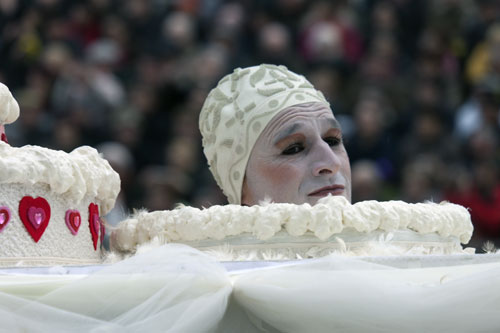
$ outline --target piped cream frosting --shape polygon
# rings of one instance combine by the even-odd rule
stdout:
[[[14,183],[25,184],[47,184],[54,193],[66,196],[75,202],[79,202],[86,196],[95,197],[100,209],[101,216],[107,214],[113,207],[120,190],[120,179],[118,174],[114,171],[106,160],[102,158],[95,149],[87,146],[79,147],[69,153],[49,149],[37,146],[12,147],[4,142],[0,142],[0,184],[10,184]]]
[[[394,232],[404,230],[424,235],[432,234],[441,237],[452,237],[465,244],[470,240],[473,230],[470,215],[466,208],[449,202],[412,204],[401,201],[365,201],[351,204],[342,196],[329,196],[319,200],[317,204],[312,206],[308,204],[296,205],[292,204],[272,203],[249,207],[236,205],[214,206],[204,209],[182,206],[171,211],[141,212],[122,222],[112,234],[112,246],[118,251],[133,252],[142,245],[152,241],[156,243],[185,242],[192,242],[208,240],[223,240],[229,237],[244,235],[253,237],[261,241],[268,241],[284,230],[291,237],[299,237],[311,234],[322,242],[342,233],[353,231],[359,233],[369,234],[379,230],[385,232]]]

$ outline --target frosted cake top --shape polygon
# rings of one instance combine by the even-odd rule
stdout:
[[[106,160],[102,158],[95,149],[87,146],[77,148],[70,153],[53,150],[37,146],[11,147],[8,143],[0,142],[0,184],[8,184],[17,183],[33,185],[38,184],[45,184],[49,186],[50,190],[58,194],[67,196],[72,200],[78,202],[88,195],[96,198],[103,215],[110,211],[114,205],[120,189],[120,179],[118,174],[114,171]]]

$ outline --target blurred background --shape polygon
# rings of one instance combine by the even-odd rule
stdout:
[[[121,175],[122,189],[116,208],[107,220],[115,224],[134,208],[153,210],[171,209],[179,202],[199,207],[227,203],[208,171],[198,128],[198,115],[205,98],[221,77],[236,68],[266,63],[283,64],[293,71],[303,74],[326,96],[343,127],[345,144],[351,160],[353,183],[353,201],[399,199],[411,202],[450,200],[470,208],[476,235],[471,245],[481,247],[486,239],[500,245],[500,0],[383,0],[379,1],[359,0],[329,1],[283,0],[226,1],[220,0],[0,0],[0,81],[8,85],[21,106],[20,119],[5,129],[10,143],[14,146],[30,144],[68,151],[82,145],[95,146]]]

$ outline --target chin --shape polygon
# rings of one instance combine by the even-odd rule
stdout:
[[[318,197],[316,196],[314,197],[307,197],[305,201],[303,202],[306,203],[310,203],[308,204],[313,205],[317,203],[322,197]]]

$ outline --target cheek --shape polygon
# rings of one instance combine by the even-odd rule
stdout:
[[[350,180],[351,178],[351,172],[349,159],[347,154],[344,154],[341,158],[341,164],[340,169],[341,167],[341,172],[347,180]]]
[[[268,187],[270,192],[275,192],[280,191],[286,188],[290,189],[291,187],[295,186],[296,183],[300,181],[301,177],[300,167],[290,163],[283,163],[279,164],[273,163],[268,164],[263,164],[258,167],[258,172],[262,181],[260,185]]]
[[[351,200],[352,192],[351,175],[351,171],[349,159],[347,153],[342,157],[341,161],[340,172],[346,181],[347,182],[346,191],[347,197],[350,202]]]

